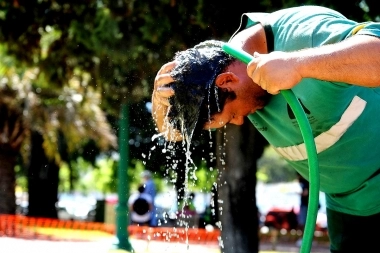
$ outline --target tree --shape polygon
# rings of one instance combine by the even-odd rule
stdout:
[[[258,210],[256,204],[256,181],[257,161],[263,153],[264,147],[267,143],[259,132],[249,122],[245,122],[242,126],[229,125],[219,132],[218,139],[219,150],[217,157],[219,173],[218,188],[218,198],[222,200],[219,205],[221,225],[221,235],[224,247],[223,252],[243,253],[244,252],[258,252],[259,248],[258,227]]]
[[[67,140],[68,152],[73,152],[90,139],[97,140],[97,145],[103,150],[116,145],[116,138],[106,120],[105,116],[98,106],[101,96],[88,90],[84,95],[76,92],[74,88],[68,89],[56,95],[54,91],[46,92],[35,92],[32,87],[35,76],[35,70],[24,71],[21,77],[12,67],[8,68],[3,63],[2,74],[3,87],[0,93],[4,117],[0,121],[3,128],[4,142],[0,151],[3,159],[2,164],[13,164],[13,167],[2,168],[3,174],[9,177],[2,177],[5,186],[11,185],[4,194],[14,197],[3,204],[9,206],[10,213],[14,213],[15,202],[14,198],[15,187],[14,180],[14,157],[18,155],[22,144],[26,147],[31,147],[31,154],[28,167],[29,197],[30,202],[29,214],[35,216],[56,217],[55,204],[57,197],[56,193],[58,188],[58,168],[62,159],[59,145],[63,139]],[[7,146],[12,147],[14,154],[6,150]],[[45,195],[46,191],[52,195]]]
[[[7,89],[0,89],[0,118],[2,119],[0,122],[0,200],[0,213],[9,214],[14,214],[16,209],[15,192],[15,175],[14,168],[18,161],[19,153],[22,143],[25,137],[25,127],[22,117],[22,112],[18,107],[16,102],[12,99],[14,91]]]
[[[69,141],[68,149],[72,151],[84,142],[81,141],[88,137],[96,139],[98,145],[103,148],[115,142],[115,137],[99,107],[99,92],[85,88],[90,79],[84,70],[91,68],[92,64],[84,63],[84,67],[78,69],[76,63],[84,59],[79,57],[73,52],[66,49],[78,50],[77,45],[69,44],[59,50],[54,50],[66,37],[61,35],[71,36],[76,33],[75,22],[71,23],[70,17],[83,14],[91,15],[93,9],[80,8],[76,5],[70,10],[71,5],[54,3],[46,1],[0,1],[1,20],[0,37],[2,39],[1,54],[8,56],[0,59],[3,67],[2,80],[8,89],[14,91],[12,99],[17,102],[18,110],[23,112],[18,120],[27,122],[29,134],[27,140],[31,140],[33,154],[38,154],[30,160],[28,169],[29,183],[30,213],[37,216],[45,216],[34,209],[43,210],[44,204],[50,211],[55,208],[58,174],[58,167],[61,160],[57,140],[60,132]],[[41,198],[41,194],[46,192],[45,184],[41,184],[41,176],[49,184],[52,194],[48,196],[43,201],[36,203]],[[12,188],[7,188],[8,195],[14,194],[14,183]],[[14,175],[14,169],[10,166],[7,170],[9,175]],[[70,35],[66,25],[68,20],[72,27]],[[9,125],[5,116],[0,121],[5,125]],[[87,50],[80,51],[79,56],[89,54]],[[8,205],[13,206],[15,201],[9,201]],[[56,15],[58,10],[62,11],[61,16]],[[48,217],[56,217],[53,211]],[[59,90],[64,84],[67,88]],[[55,23],[58,19],[63,22]],[[91,101],[97,104],[90,105]],[[94,117],[98,122],[93,122]],[[101,14],[97,18],[102,19]],[[79,118],[81,114],[85,118]]]

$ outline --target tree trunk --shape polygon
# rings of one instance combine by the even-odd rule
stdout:
[[[16,209],[15,186],[15,172],[14,168],[16,164],[16,154],[13,152],[9,153],[9,152],[4,153],[3,150],[0,150],[0,214],[15,214]]]
[[[0,213],[5,214],[15,214],[16,210],[16,202],[15,189],[16,185],[15,174],[15,166],[17,163],[17,158],[19,154],[20,147],[25,137],[25,130],[23,122],[22,114],[18,107],[13,106],[6,101],[12,101],[12,98],[3,95],[0,99]]]
[[[43,148],[43,136],[36,132],[33,132],[31,139],[31,153],[30,162],[28,170],[28,187],[29,199],[28,216],[36,217],[57,218],[56,201],[57,203],[58,197],[59,167],[54,161],[51,161],[47,158]]]
[[[243,126],[228,125],[225,130],[218,134],[217,140],[218,146],[223,148],[219,149],[218,160],[218,168],[220,173],[218,187],[219,210],[221,225],[222,253],[251,253],[259,251],[258,220],[258,212],[256,202],[256,180],[257,160],[262,154],[266,142],[258,131],[247,121]]]

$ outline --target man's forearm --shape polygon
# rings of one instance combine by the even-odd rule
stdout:
[[[376,37],[361,35],[357,35],[353,37],[336,44],[298,51],[293,53],[292,61],[297,61],[295,65],[298,71],[303,78],[314,78],[328,81],[343,82],[355,85],[370,87],[375,87],[380,86],[380,39]]]

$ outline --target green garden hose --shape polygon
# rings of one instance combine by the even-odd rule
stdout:
[[[302,253],[310,253],[313,241],[319,203],[319,167],[316,148],[310,124],[298,100],[292,90],[283,90],[279,92],[282,94],[294,113],[299,125],[300,129],[306,148],[308,158],[310,187],[309,192],[309,204],[308,206],[306,223],[300,251]],[[243,50],[234,48],[230,44],[224,43],[222,47],[224,51],[246,64],[248,64],[254,57]]]

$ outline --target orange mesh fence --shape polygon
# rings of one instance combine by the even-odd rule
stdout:
[[[129,226],[128,228],[129,234],[133,237],[140,239],[155,240],[161,241],[178,242],[188,242],[202,244],[213,244],[218,243],[218,239],[220,235],[220,231],[218,229],[211,231],[201,228],[186,228],[164,227],[159,227],[135,226]]]
[[[115,235],[115,225],[95,222],[64,220],[45,218],[39,218],[16,215],[0,215],[0,236],[5,236],[23,238],[58,240],[62,237],[59,231],[66,230],[85,231],[97,231],[106,233],[109,235]],[[172,242],[185,242],[202,244],[217,243],[221,232],[217,229],[210,231],[200,228],[154,227],[129,225],[128,228],[129,235],[133,238],[139,239]],[[74,235],[71,239],[65,235],[65,240],[69,239],[74,240],[78,240],[78,235]],[[48,234],[46,229],[50,229]]]

